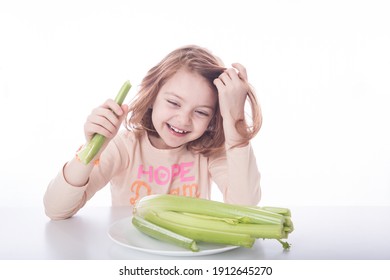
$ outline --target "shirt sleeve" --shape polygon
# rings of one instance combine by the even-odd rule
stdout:
[[[245,205],[257,205],[259,202],[261,197],[260,178],[260,173],[258,169],[256,159],[251,144],[245,145],[247,146],[233,148],[229,150],[223,155],[214,158],[210,158],[209,165],[209,169],[212,179],[218,186],[223,195],[223,199],[227,203]]]
[[[52,219],[56,220],[69,218],[78,212],[95,193],[107,185],[114,174],[123,168],[124,164],[124,159],[121,150],[124,144],[122,139],[119,137],[115,137],[108,145],[100,157],[99,164],[93,168],[86,185],[80,187],[69,184],[64,177],[63,167],[61,170],[53,180],[51,180],[44,195],[43,201],[46,215]]]

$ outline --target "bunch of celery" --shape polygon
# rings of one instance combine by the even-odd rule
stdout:
[[[95,134],[91,140],[77,153],[77,155],[80,161],[87,165],[94,158],[101,148],[105,141],[105,137],[99,134]],[[131,87],[131,83],[128,81],[126,81],[121,88],[117,95],[115,99],[115,101],[118,105],[122,105],[122,104],[128,93]]]
[[[151,195],[142,198],[134,207],[132,222],[135,227],[140,231],[150,236],[159,240],[177,245],[195,252],[199,250],[196,241],[204,242],[224,244],[251,248],[257,238],[274,239],[278,241],[282,244],[284,249],[288,249],[291,245],[281,239],[287,239],[289,233],[293,232],[293,225],[290,210],[286,208],[272,207],[243,206],[230,204],[204,199],[172,195]]]

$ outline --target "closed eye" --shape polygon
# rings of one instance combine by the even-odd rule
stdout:
[[[167,100],[168,103],[174,106],[178,106],[180,105],[176,102],[171,100]]]
[[[210,114],[206,112],[202,111],[196,111],[196,113],[202,116],[208,116],[206,117],[210,116]]]

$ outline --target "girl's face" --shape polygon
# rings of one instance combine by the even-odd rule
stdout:
[[[160,90],[153,105],[152,116],[152,122],[160,138],[154,137],[150,137],[150,141],[156,148],[163,149],[175,148],[197,139],[203,135],[207,128],[213,116],[217,102],[217,97],[214,91],[210,86],[206,79],[198,74],[182,69],[175,73],[164,85]]]

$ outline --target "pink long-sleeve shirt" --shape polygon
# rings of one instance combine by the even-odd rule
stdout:
[[[260,184],[260,174],[258,170],[253,150],[250,144],[244,147],[230,149],[223,155],[207,157],[189,151],[183,146],[173,149],[156,149],[150,142],[146,133],[138,139],[133,132],[125,130],[119,133],[108,145],[100,157],[99,164],[93,168],[88,181],[86,185],[79,187],[70,184],[65,180],[62,169],[49,184],[44,197],[44,203],[46,214],[53,219],[63,219],[73,216],[97,191],[111,183],[112,206],[133,206],[137,200],[144,196],[152,194],[173,194],[210,199],[212,182],[214,181],[222,193],[224,201],[228,203],[247,205],[257,205],[260,200],[261,193]]]

